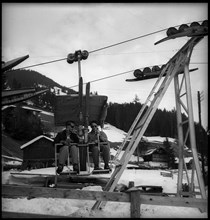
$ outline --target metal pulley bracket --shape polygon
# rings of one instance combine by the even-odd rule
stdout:
[[[79,60],[86,60],[88,58],[89,54],[90,53],[86,50],[80,51],[82,50],[78,50],[76,51],[74,52],[76,53],[69,53],[67,57],[67,61],[70,65],[71,64],[78,61]]]

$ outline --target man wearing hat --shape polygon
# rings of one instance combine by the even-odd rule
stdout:
[[[108,138],[106,134],[101,130],[100,132],[96,121],[92,121],[90,124],[90,125],[92,129],[88,134],[88,140],[90,147],[91,148],[89,148],[92,153],[93,156],[94,170],[101,170],[101,168],[99,166],[99,153],[102,152],[102,156],[105,164],[104,167],[104,169],[112,170],[111,169],[109,166],[110,154],[110,148],[108,144],[100,146],[100,142],[108,142]]]
[[[73,169],[74,171],[79,172],[79,168],[78,163],[79,163],[78,154],[78,149],[76,145],[78,142],[79,144],[79,139],[76,133],[75,129],[75,125],[74,121],[67,121],[66,124],[66,129],[58,133],[54,140],[55,145],[56,144],[58,143],[62,144],[58,150],[59,154],[58,161],[59,162],[58,167],[56,171],[59,175],[63,170],[63,168],[68,158],[69,152],[70,150],[71,160],[72,158]]]

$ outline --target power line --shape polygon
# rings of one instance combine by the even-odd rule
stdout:
[[[62,58],[60,59],[55,60],[42,63],[36,64],[29,66],[24,67],[16,69],[14,70],[17,70],[31,67],[38,66],[51,63],[60,61],[68,59],[66,58]]]
[[[100,48],[89,52],[89,54],[92,53],[102,50],[116,46],[122,44],[135,40],[141,38],[152,35],[153,34],[155,34],[163,31],[169,29],[167,28],[165,29],[164,29],[157,31],[147,34],[137,37],[127,40],[114,44]],[[63,61],[61,60],[65,60],[68,58],[61,58],[63,59],[55,60],[51,61],[42,63],[29,66],[25,67],[23,67],[20,69],[27,68],[37,66],[47,64],[54,62]]]
[[[208,62],[191,62],[193,63],[189,63],[192,64],[208,64]]]
[[[94,82],[106,79],[121,75],[134,71],[135,70],[132,70],[124,72],[109,76],[101,78],[94,80],[88,82],[91,82],[89,83]],[[67,87],[69,88],[78,87],[78,85],[73,85],[75,86]],[[82,84],[86,84],[88,83],[84,83]]]
[[[89,80],[90,83],[93,82],[99,81],[110,78],[121,75],[131,72],[135,71],[137,69],[142,69],[146,67],[139,67],[141,68],[132,69],[134,70],[127,71],[120,73],[105,77],[90,81]],[[73,85],[75,86],[68,87],[66,88],[71,88],[78,87],[78,85]],[[208,64],[206,63],[201,63],[197,62],[199,63],[189,63],[192,64]],[[153,65],[151,66],[147,66],[147,67],[151,68],[156,65]],[[161,66],[166,64],[160,64],[158,65],[156,66]],[[88,83],[83,83],[84,85]]]
[[[127,71],[120,73],[105,77],[90,81],[89,80],[90,83],[93,82],[99,81],[110,78],[121,75],[131,72],[135,71],[137,69],[141,69],[145,67],[140,67],[142,68],[138,68],[128,71]],[[78,85],[73,85],[75,86],[67,87],[69,88],[78,87]],[[160,64],[157,66],[161,66],[166,64]],[[154,66],[154,65],[150,66],[147,66],[150,68]],[[88,83],[84,83],[82,84],[86,84]]]
[[[102,50],[116,46],[122,44],[132,41],[148,36],[164,31],[169,29],[167,28],[164,29],[162,29],[158,31],[153,32],[148,34],[142,35],[138,37],[132,38],[128,40],[127,40],[117,43],[107,46],[88,52],[90,53],[88,54],[92,53]],[[15,70],[24,69],[22,68],[27,68],[37,66],[43,65],[51,63],[60,61],[65,60],[68,58],[61,58],[61,59],[49,61],[47,62],[36,64],[29,66],[23,67]],[[176,27],[181,26],[179,25],[175,25],[177,26],[173,26]],[[186,24],[190,24],[191,22],[190,23],[186,23]],[[197,21],[200,22],[202,21]]]
[[[141,38],[152,35],[153,34],[155,34],[163,31],[168,29],[169,28],[165,29],[164,29],[157,31],[147,34],[137,37],[127,40],[114,44],[104,47],[88,52],[91,53],[102,50],[112,47],[125,43],[135,40]]]
[[[128,40],[127,40],[114,44],[104,47],[88,52],[90,53],[105,49],[119,45],[125,43],[135,40],[141,38],[152,35],[153,34],[155,34],[169,29],[167,28],[163,28],[165,29],[162,29],[158,31],[153,32],[148,34],[143,35],[138,37],[132,38]],[[173,26],[176,27],[181,26],[179,25],[175,25],[177,26]],[[191,22],[189,23],[185,23],[187,24],[191,24]],[[197,21],[200,22],[202,21]]]

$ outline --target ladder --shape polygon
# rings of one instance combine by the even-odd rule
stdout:
[[[122,174],[128,163],[130,158],[133,154],[149,124],[155,113],[160,102],[173,79],[177,76],[180,71],[186,70],[186,66],[188,66],[192,51],[194,47],[204,36],[197,36],[191,38],[168,62],[162,70],[158,79],[140,111],[133,123],[124,141],[120,148],[121,151],[125,146],[125,151],[119,161],[116,165],[115,169],[105,187],[104,190],[105,191],[113,192]],[[201,177],[201,171],[198,162],[195,163],[198,178],[201,190],[202,198],[206,198],[204,185],[203,181]],[[97,201],[92,208],[93,210],[101,208],[107,202]],[[193,155],[194,159],[198,160],[197,157],[196,146],[193,149]],[[183,138],[179,141],[183,148]],[[163,74],[166,74],[164,80],[163,78]],[[147,105],[150,101],[150,106],[148,107]],[[178,138],[181,138],[180,134]],[[152,96],[154,98],[151,100]],[[119,151],[117,154],[119,155]]]

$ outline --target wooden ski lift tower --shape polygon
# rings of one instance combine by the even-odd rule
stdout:
[[[120,147],[121,151],[125,146],[125,151],[119,161],[115,160],[116,167],[110,179],[104,189],[106,191],[113,192],[125,168],[143,136],[163,97],[172,80],[174,79],[175,96],[177,113],[177,125],[178,135],[179,157],[178,176],[177,191],[177,197],[181,197],[182,193],[183,170],[185,169],[191,193],[194,191],[194,173],[196,173],[201,196],[204,200],[207,198],[203,179],[197,153],[195,134],[193,112],[191,88],[189,72],[189,65],[191,56],[194,46],[198,44],[208,32],[208,21],[205,21],[204,25],[192,25],[188,28],[185,27],[169,36],[156,43],[156,44],[166,40],[184,36],[192,37],[168,62],[161,71],[159,77],[145,102],[133,123],[125,139]],[[187,173],[186,165],[184,160],[183,150],[188,137],[189,136],[193,159],[193,166],[191,179],[191,183]],[[91,209],[97,209],[104,206],[106,202],[97,201]],[[182,121],[181,111],[182,107],[188,116],[188,121]],[[188,129],[186,135],[183,134],[183,125],[188,123]],[[184,70],[181,81],[179,83],[179,73]],[[182,99],[185,95],[186,99],[186,106],[182,100]]]

